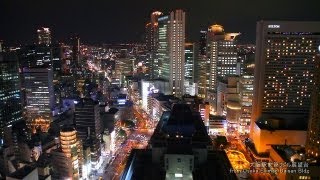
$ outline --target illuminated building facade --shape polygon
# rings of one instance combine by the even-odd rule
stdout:
[[[194,48],[195,48],[193,43],[186,43],[185,46],[185,76],[184,74],[185,81],[190,81],[188,82],[193,83],[195,78],[195,63],[194,52]]]
[[[159,46],[157,52],[157,56],[159,63],[159,77],[168,81],[170,85],[170,89],[174,95],[178,96],[182,96],[184,93],[184,74],[185,54],[184,56],[185,48],[185,12],[182,10],[175,10],[177,11],[172,11],[169,15],[163,16],[158,17],[159,29]]]
[[[225,116],[229,126],[236,128],[238,127],[241,113],[241,99],[240,88],[239,79],[241,79],[237,76],[228,76],[218,82],[217,90],[216,105],[216,114],[221,116]]]
[[[194,43],[186,43],[185,46],[185,64],[184,69],[185,67],[184,73],[185,71],[184,78],[184,89],[185,87],[184,93],[187,94],[193,95],[197,94],[198,90],[197,84],[195,82],[195,71],[196,67],[195,58],[195,47]]]
[[[241,104],[241,114],[238,132],[243,135],[248,135],[250,131],[251,117],[252,109],[253,91],[254,69],[254,60],[255,46],[251,46],[249,45],[243,47],[238,50],[239,57],[241,64],[241,73],[240,82]]]
[[[73,170],[72,177],[75,178],[79,176],[79,152],[80,154],[79,146],[79,142],[77,138],[77,132],[74,128],[70,127],[63,127],[60,132],[60,140],[61,148],[62,152],[66,154],[67,157],[71,159],[72,163]]]
[[[23,68],[24,86],[26,93],[26,111],[27,123],[30,125],[36,119],[43,119],[46,121],[51,121],[52,114],[52,110],[54,106],[54,102],[53,77],[53,73],[52,68]]]
[[[318,53],[316,60],[316,70],[314,76],[314,84],[311,103],[311,109],[309,119],[308,129],[308,133],[306,147],[307,153],[309,156],[318,158],[320,155],[320,133],[319,135],[320,129],[320,56]]]
[[[12,124],[22,119],[22,107],[21,103],[20,84],[19,74],[18,67],[18,61],[17,56],[13,53],[8,53],[4,52],[0,54],[0,110],[0,148],[5,142],[5,128],[12,126]]]
[[[51,44],[51,33],[49,28],[41,27],[43,28],[41,28],[37,30],[38,40],[38,44],[42,44],[49,45]]]
[[[147,61],[148,67],[149,78],[152,79],[156,78],[159,74],[158,73],[158,60],[156,57],[156,50],[157,52],[159,42],[158,41],[158,32],[159,28],[158,23],[158,17],[163,14],[162,13],[158,11],[154,11],[156,12],[152,12],[150,22],[146,24],[145,29],[146,27],[146,42],[147,50],[149,53],[149,57]]]
[[[61,179],[67,179],[65,178],[74,179],[80,179],[81,175],[82,175],[83,155],[82,145],[79,140],[77,136],[77,132],[74,127],[66,125],[63,125],[60,131],[60,148],[52,151],[51,153],[53,158],[53,168],[55,175],[59,177]]]
[[[207,51],[208,61],[210,61],[209,76],[209,90],[215,90],[218,80],[226,76],[231,75],[240,75],[240,63],[238,63],[237,58],[236,37],[241,33],[225,33],[223,27],[220,25],[213,25],[208,29],[207,38]]]
[[[263,120],[264,118],[275,117],[282,119],[278,122],[287,124],[286,129],[290,129],[291,126],[298,126],[306,131],[310,107],[311,93],[314,81],[313,76],[316,56],[318,49],[320,38],[319,32],[320,22],[306,22],[266,21],[261,21],[257,23],[256,52],[255,62],[253,104],[251,123],[251,134],[259,119]]]
[[[253,84],[254,76],[252,75],[247,74],[240,77],[240,83],[241,103],[241,114],[238,131],[241,134],[249,134],[250,130],[250,126],[252,109],[253,91]]]

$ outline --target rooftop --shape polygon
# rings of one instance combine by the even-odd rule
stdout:
[[[149,179],[158,180],[164,180],[166,172],[162,166],[158,164],[152,163],[152,150],[148,149],[133,149],[129,157],[121,178],[121,180],[128,179],[134,179],[145,180]],[[208,179],[209,176],[211,180],[212,179],[221,179],[236,180],[237,178],[235,174],[230,172],[231,165],[224,151],[210,151],[208,154],[208,161],[193,171],[193,180],[199,180]]]
[[[28,175],[37,168],[35,167],[26,165],[26,166],[23,167],[19,169],[13,173],[8,176],[14,178],[18,179],[22,179],[26,177]]]
[[[276,113],[268,114],[264,113],[256,122],[256,123],[260,129],[269,130],[298,130],[303,131],[307,130],[308,115],[306,114],[296,113],[288,114],[280,113]]]

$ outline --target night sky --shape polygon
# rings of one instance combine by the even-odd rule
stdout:
[[[221,24],[227,32],[242,32],[242,42],[255,43],[255,25],[257,20],[265,19],[298,20],[307,20],[320,21],[319,1],[315,0],[211,0],[88,0],[80,2],[76,0],[0,0],[0,39],[4,40],[7,44],[26,43],[33,43],[36,39],[36,29],[43,26],[51,28],[53,41],[66,42],[72,34],[79,34],[82,41],[86,43],[107,43],[130,42],[142,42],[144,35],[144,28],[146,23],[149,19],[150,13],[154,10],[159,10],[163,12],[168,12],[176,8],[180,8],[185,10],[187,14],[187,41],[198,41],[199,32],[201,28],[206,29],[207,26],[216,23]]]

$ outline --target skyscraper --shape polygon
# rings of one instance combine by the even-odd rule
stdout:
[[[170,15],[160,16],[158,20],[159,26],[159,46],[157,52],[157,56],[159,63],[159,70],[160,78],[164,79],[169,82],[173,94],[177,96],[182,96],[184,93],[184,70],[185,58],[184,54],[185,46],[185,12],[182,10],[171,11]]]
[[[156,57],[156,53],[158,46],[158,40],[158,17],[163,14],[161,13],[163,12],[155,11],[151,13],[150,22],[146,24],[146,44],[149,55],[150,56],[148,60],[150,62],[147,62],[148,66],[149,75],[150,79],[153,79],[157,77],[158,75],[158,61]]]
[[[101,124],[99,111],[99,107],[98,103],[88,98],[84,98],[79,101],[76,105],[75,110],[75,117],[74,119],[77,131],[78,131],[79,137],[80,139],[84,141],[88,136],[88,129],[90,129],[89,132],[90,134],[94,134],[96,137],[100,139],[100,136],[103,131],[101,128]]]
[[[21,102],[20,87],[20,83],[18,67],[18,62],[16,54],[12,53],[2,52],[0,55],[0,148],[3,144],[5,139],[5,128],[12,126],[12,124],[22,119],[22,109]]]
[[[90,145],[92,154],[91,155],[91,159],[93,168],[97,168],[96,167],[97,164],[98,166],[101,153],[100,148],[101,135],[103,132],[103,127],[102,123],[100,119],[100,112],[98,103],[88,98],[84,98],[86,99],[81,99],[76,105],[75,109],[74,122],[76,126],[76,130],[77,130],[79,139],[83,141],[84,145],[89,144]]]
[[[291,126],[295,125],[306,129],[310,106],[311,93],[314,81],[313,77],[315,60],[318,49],[320,38],[320,22],[299,22],[277,21],[259,21],[257,24],[256,47],[256,54],[255,61],[253,107],[251,122],[251,137],[255,126],[260,119],[271,117],[280,119],[276,124],[284,124],[287,129]],[[266,121],[262,123],[269,124]]]
[[[38,45],[30,45],[22,47],[20,51],[19,60],[20,68],[22,69],[26,67],[30,68],[34,68],[38,67],[42,68],[45,67],[47,68],[52,67],[52,53],[51,48],[46,45],[42,44]]]
[[[184,76],[185,80],[191,82],[189,83],[193,83],[195,78],[195,63],[194,52],[194,48],[195,48],[193,43],[186,43],[185,46],[185,72]]]
[[[43,28],[41,28],[37,30],[38,40],[38,44],[42,44],[49,45],[51,44],[51,33],[49,28],[41,27]]]
[[[208,63],[207,58],[207,31],[205,31],[201,30],[200,33],[199,46],[197,59],[196,78],[198,85],[198,93],[200,97],[204,98],[206,94],[206,91],[209,86],[209,71],[210,63]]]
[[[74,35],[71,39],[72,47],[72,54],[73,68],[75,69],[79,67],[81,63],[80,60],[80,37],[78,35]]]
[[[193,43],[186,43],[185,46],[185,64],[184,69],[185,73],[184,74],[184,84],[185,88],[184,93],[187,94],[193,95],[197,94],[198,90],[197,84],[195,82],[195,74],[196,64],[195,59],[196,61],[195,54],[195,44]]]
[[[26,93],[26,111],[27,123],[29,127],[34,127],[34,134],[38,123],[45,121],[44,126],[44,131],[48,130],[46,126],[51,123],[52,114],[52,110],[55,104],[54,103],[53,75],[52,68],[23,68],[24,86]]]
[[[306,144],[306,149],[307,153],[309,156],[318,158],[320,154],[320,133],[319,135],[320,129],[320,55],[319,53],[316,57],[316,67],[315,65],[316,70],[314,74],[314,83],[313,92],[311,96],[312,97],[311,104],[311,108],[308,127],[308,134]]]
[[[208,61],[210,61],[210,65],[209,74],[210,74],[209,81],[209,90],[216,90],[217,81],[220,80],[226,76],[231,75],[240,75],[240,64],[237,63],[237,59],[236,38],[241,33],[225,33],[222,26],[218,24],[210,26],[208,30],[207,37],[207,45]],[[237,72],[237,65],[238,67],[239,70]]]

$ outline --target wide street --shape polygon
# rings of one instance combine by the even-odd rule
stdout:
[[[132,108],[133,113],[135,118],[136,118],[136,127],[130,132],[129,133],[127,138],[117,149],[115,153],[114,154],[112,162],[107,166],[106,167],[103,175],[103,179],[106,180],[116,180],[120,179],[121,175],[126,163],[128,157],[130,153],[133,148],[140,149],[141,149],[145,148],[148,144],[148,142],[153,132],[153,131],[152,127],[148,126],[147,127],[148,121],[147,117],[145,114],[140,108]]]

